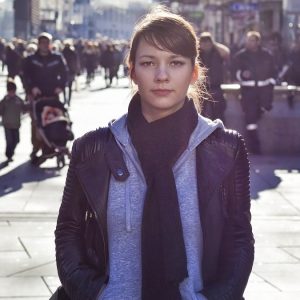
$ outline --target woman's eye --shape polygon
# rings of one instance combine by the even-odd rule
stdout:
[[[173,66],[180,66],[184,65],[184,62],[177,60],[173,61],[171,61],[170,65]]]
[[[144,61],[146,62],[141,62],[140,65],[145,67],[152,66],[155,64],[151,61]]]

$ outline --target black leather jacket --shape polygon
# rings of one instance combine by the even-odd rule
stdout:
[[[198,188],[203,236],[203,255],[202,268],[204,284],[204,288],[201,292],[209,299],[224,300],[241,300],[252,268],[254,256],[254,241],[250,222],[249,165],[243,140],[236,132],[218,129],[197,147],[197,168]],[[120,180],[126,180],[129,175],[121,153],[108,129],[100,129],[89,133],[74,142],[70,164],[55,233],[57,267],[60,279],[66,292],[72,300],[81,300],[96,299],[108,278],[107,270],[108,260],[106,213],[109,183],[111,175]]]

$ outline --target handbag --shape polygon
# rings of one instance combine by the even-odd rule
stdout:
[[[71,300],[67,294],[66,293],[63,287],[64,286],[59,286],[54,293],[49,299],[50,300]]]

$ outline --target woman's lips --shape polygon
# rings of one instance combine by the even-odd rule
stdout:
[[[173,90],[165,89],[153,89],[152,92],[154,95],[162,97],[164,96],[168,96],[172,91]]]

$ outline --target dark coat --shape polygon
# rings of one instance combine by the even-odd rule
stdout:
[[[209,89],[215,90],[213,89],[219,88],[224,81],[224,60],[219,53],[216,47],[213,47],[210,51],[206,52],[200,50],[200,54],[199,56],[200,60],[200,64],[201,66],[206,68],[207,70],[207,81],[208,89],[211,90]]]
[[[218,129],[197,147],[198,188],[200,203],[201,221],[203,233],[203,258],[202,265],[204,288],[201,292],[209,299],[224,300],[241,300],[251,271],[254,257],[254,241],[250,222],[249,165],[243,140],[236,132]],[[56,256],[59,277],[67,293],[72,300],[95,299],[104,285],[108,280],[107,268],[108,264],[108,246],[106,218],[107,203],[110,175],[123,182],[129,175],[121,153],[108,129],[92,131],[74,142],[72,157],[68,172],[62,203],[59,213],[55,234],[56,238]]]
[[[243,78],[243,75],[241,75],[241,80],[247,80],[262,81],[271,78],[275,79],[276,77],[275,65],[274,62],[273,57],[270,52],[263,48],[259,48],[257,52],[250,51],[245,48],[236,53],[233,60],[234,75],[238,71],[242,72],[248,70],[252,75],[248,78]]]
[[[64,56],[66,63],[68,67],[68,79],[69,81],[73,81],[76,74],[79,73],[79,60],[76,51],[70,47],[65,47],[62,51],[62,55]]]
[[[25,58],[23,66],[23,73],[25,86],[28,93],[30,93],[33,87],[38,87],[41,91],[43,96],[53,96],[55,88],[59,88],[64,89],[67,79],[67,67],[61,55],[50,52],[48,56],[41,56],[38,51],[36,53]]]
[[[7,46],[6,49],[5,58],[5,62],[7,66],[8,76],[9,77],[13,78],[21,73],[21,66],[22,58],[20,54],[14,49],[10,48],[12,47]]]
[[[295,50],[297,51],[293,51],[290,56],[290,67],[288,73],[288,82],[295,85],[300,86],[300,50]]]

